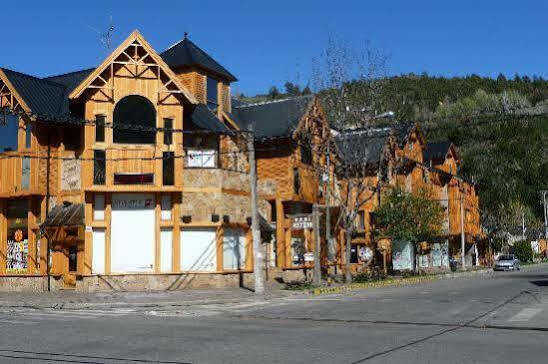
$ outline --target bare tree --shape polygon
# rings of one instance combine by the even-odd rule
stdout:
[[[381,51],[372,47],[369,42],[365,42],[363,48],[353,49],[337,37],[329,37],[328,46],[314,62],[312,77],[312,85],[327,115],[332,131],[332,139],[336,143],[326,143],[319,145],[310,144],[314,152],[322,159],[327,153],[327,158],[331,158],[331,153],[339,153],[335,170],[337,177],[333,183],[328,185],[326,190],[333,205],[338,206],[339,216],[336,222],[345,232],[345,243],[346,281],[351,280],[350,263],[352,237],[356,231],[356,219],[359,212],[368,201],[378,196],[379,181],[387,174],[390,158],[390,130],[377,129],[373,131],[366,130],[373,126],[375,119],[386,110],[382,110],[380,100],[387,72],[387,56]],[[331,261],[335,249],[331,240],[329,249]],[[325,174],[323,163],[318,171],[321,177]]]

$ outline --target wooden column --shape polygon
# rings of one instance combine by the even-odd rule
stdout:
[[[156,192],[155,197],[155,245],[154,268],[154,273],[161,273],[161,229],[160,225],[161,219],[161,194]]]
[[[27,227],[28,240],[27,271],[28,274],[35,274],[37,265],[36,258],[36,243],[35,234],[36,230],[34,229],[36,225],[36,219],[34,206],[32,198],[28,198],[28,211],[27,216],[28,220]]]
[[[172,194],[172,202],[173,206],[172,213],[173,222],[172,261],[172,268],[173,272],[180,272],[181,270],[180,260],[181,254],[181,228],[180,223],[181,201],[181,193]]]
[[[88,194],[85,199],[85,211],[84,250],[84,266],[82,274],[87,275],[92,274],[93,241],[93,231],[87,231],[86,227],[91,227],[93,220],[93,194]]]
[[[276,195],[276,216],[277,220],[276,227],[276,240],[277,252],[276,257],[277,261],[277,265],[280,269],[286,267],[286,260],[285,237],[285,233],[284,229],[285,225],[285,218],[283,204],[279,192]]]
[[[285,257],[285,261],[284,268],[288,268],[292,267],[292,254],[291,245],[292,231],[290,227],[285,229],[285,239],[284,243]]]
[[[112,194],[108,193],[105,196],[105,222],[106,226],[105,233],[105,273],[110,275],[111,271],[111,227],[112,205]]]

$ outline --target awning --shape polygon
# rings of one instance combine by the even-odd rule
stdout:
[[[75,204],[64,202],[63,204],[55,206],[48,214],[45,221],[41,226],[41,228],[53,227],[68,226],[85,226],[85,208],[84,204]]]

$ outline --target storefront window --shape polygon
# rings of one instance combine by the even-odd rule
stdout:
[[[17,200],[8,202],[7,213],[8,226],[7,237],[6,272],[8,273],[26,273],[28,268],[28,255],[29,251],[28,238],[28,200]]]

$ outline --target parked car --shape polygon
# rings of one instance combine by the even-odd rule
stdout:
[[[497,260],[495,263],[494,269],[495,271],[500,270],[506,271],[507,270],[520,270],[520,262],[515,255],[501,255]]]

